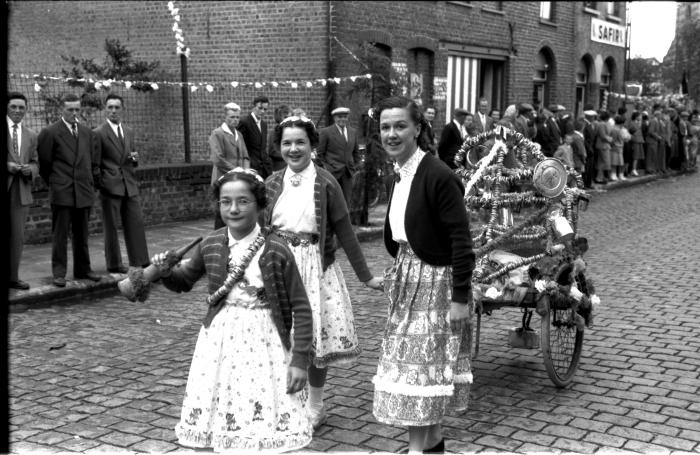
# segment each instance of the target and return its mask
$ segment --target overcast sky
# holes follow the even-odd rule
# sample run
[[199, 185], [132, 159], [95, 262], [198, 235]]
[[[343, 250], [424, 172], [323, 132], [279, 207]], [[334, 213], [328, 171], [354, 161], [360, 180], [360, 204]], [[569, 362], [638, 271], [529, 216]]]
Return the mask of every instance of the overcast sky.
[[666, 1], [634, 1], [629, 3], [629, 10], [631, 25], [630, 57], [634, 58], [638, 56], [645, 57], [655, 57], [661, 62], [666, 54], [675, 35], [676, 2]]

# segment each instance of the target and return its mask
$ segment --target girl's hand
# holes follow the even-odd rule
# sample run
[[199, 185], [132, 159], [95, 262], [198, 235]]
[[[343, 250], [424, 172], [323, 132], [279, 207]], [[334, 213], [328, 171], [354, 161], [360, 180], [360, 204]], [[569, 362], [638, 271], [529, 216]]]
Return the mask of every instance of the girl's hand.
[[293, 366], [289, 366], [288, 370], [287, 379], [287, 393], [292, 394], [298, 392], [302, 390], [306, 384], [307, 378], [307, 371], [303, 369]]
[[365, 286], [369, 287], [373, 289], [383, 291], [384, 287], [384, 282], [383, 278], [375, 277], [374, 277], [369, 280], [365, 282], [364, 281]]
[[159, 253], [154, 255], [151, 259], [151, 264], [157, 267], [160, 271], [161, 276], [164, 277], [170, 275], [171, 271], [170, 267], [168, 267], [167, 262], [167, 252], [162, 252], [164, 253]]
[[471, 307], [471, 302], [465, 304], [452, 301], [451, 304], [449, 316], [450, 324], [453, 334], [457, 334], [469, 327], [472, 323], [471, 316], [472, 316]]

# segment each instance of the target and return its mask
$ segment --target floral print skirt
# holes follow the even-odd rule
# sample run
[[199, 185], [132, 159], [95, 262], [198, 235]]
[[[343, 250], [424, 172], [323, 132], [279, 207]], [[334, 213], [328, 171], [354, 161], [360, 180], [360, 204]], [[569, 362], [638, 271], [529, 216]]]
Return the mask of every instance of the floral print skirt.
[[451, 267], [439, 267], [426, 264], [417, 257], [408, 244], [401, 244], [394, 264], [385, 274], [385, 288], [388, 294], [389, 304], [388, 318], [383, 337], [381, 354], [376, 375], [372, 380], [375, 386], [373, 412], [376, 419], [385, 424], [407, 426], [425, 426], [438, 423], [449, 409], [460, 411], [466, 410], [472, 376], [470, 365], [471, 339], [471, 328], [453, 336], [449, 322], [452, 286]]
[[313, 432], [306, 408], [307, 389], [291, 395], [286, 393], [288, 367], [291, 355], [283, 346], [268, 306], [260, 302], [258, 307], [241, 307], [230, 301], [215, 317], [209, 328], [201, 328], [194, 352], [179, 422], [175, 429], [180, 445], [197, 448], [213, 448], [215, 452], [243, 451], [281, 452], [303, 448], [310, 443]]
[[347, 364], [357, 359], [361, 351], [355, 329], [353, 312], [349, 294], [339, 265], [333, 262], [324, 273], [318, 244], [310, 244], [294, 246], [289, 244], [289, 248], [293, 253], [309, 299], [313, 317], [313, 328], [312, 363], [319, 368], [324, 368], [336, 364]]

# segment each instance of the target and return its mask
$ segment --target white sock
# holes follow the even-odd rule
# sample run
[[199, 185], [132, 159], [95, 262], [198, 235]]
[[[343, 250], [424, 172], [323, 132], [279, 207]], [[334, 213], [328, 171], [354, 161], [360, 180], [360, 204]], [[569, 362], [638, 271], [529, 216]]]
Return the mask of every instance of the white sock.
[[424, 453], [421, 451], [413, 451], [409, 450], [408, 454], [411, 455], [416, 455]]
[[320, 413], [323, 406], [323, 395], [324, 387], [319, 387], [309, 386], [309, 402], [308, 400], [309, 409], [312, 413], [316, 414]]

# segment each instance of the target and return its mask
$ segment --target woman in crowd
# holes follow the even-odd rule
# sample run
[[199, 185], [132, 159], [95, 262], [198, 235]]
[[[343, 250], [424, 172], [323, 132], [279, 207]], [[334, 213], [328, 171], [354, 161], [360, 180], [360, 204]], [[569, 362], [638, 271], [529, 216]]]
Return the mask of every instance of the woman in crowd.
[[[599, 115], [599, 119], [596, 123], [595, 146], [598, 158], [596, 164], [597, 176], [594, 182], [601, 184], [607, 183], [604, 173], [611, 172], [611, 160], [610, 151], [613, 140], [612, 133], [613, 126], [609, 124], [610, 114], [606, 111], [601, 111]], [[612, 174], [609, 179], [613, 180]]]
[[637, 169], [639, 161], [644, 159], [645, 155], [644, 148], [644, 141], [642, 129], [642, 117], [639, 111], [632, 112], [631, 120], [629, 124], [629, 131], [631, 135], [630, 145], [631, 144], [631, 160], [630, 176], [639, 176]]
[[516, 105], [509, 105], [504, 112], [503, 117], [495, 123], [498, 125], [504, 126], [512, 130], [516, 130], [515, 121], [517, 114], [517, 110]]
[[621, 114], [614, 117], [614, 125], [611, 131], [612, 140], [610, 154], [610, 163], [611, 167], [610, 176], [610, 181], [625, 180], [624, 172], [624, 150], [625, 138], [629, 136], [629, 134], [625, 128], [623, 131], [625, 119]]
[[[268, 153], [271, 159], [272, 165], [272, 170], [275, 171], [282, 169], [287, 165], [281, 155], [279, 148], [279, 144], [274, 142], [274, 128], [271, 128], [268, 134], [268, 138], [267, 142], [268, 146]], [[279, 124], [283, 119], [292, 115], [292, 111], [288, 105], [279, 105], [274, 111], [274, 116], [275, 124]]]
[[460, 410], [466, 409], [470, 384], [472, 380], [469, 360], [470, 352], [469, 344], [473, 309], [471, 278], [475, 262], [469, 227], [469, 220], [463, 200], [464, 188], [459, 178], [442, 162], [426, 151], [425, 121], [416, 103], [403, 97], [391, 97], [380, 102], [374, 112], [379, 121], [382, 144], [387, 153], [394, 161], [398, 178], [393, 187], [384, 230], [386, 248], [395, 259], [393, 267], [385, 275], [389, 304], [388, 315], [377, 372], [373, 380], [375, 387], [373, 412], [378, 421], [391, 425], [409, 426], [409, 453], [428, 453], [443, 452], [445, 446], [440, 424], [449, 404]]
[[[647, 149], [645, 157], [647, 173], [651, 174], [661, 172], [665, 167], [665, 143], [663, 133], [665, 129], [661, 119], [662, 114], [660, 107], [656, 106], [649, 122], [649, 127], [647, 133]], [[662, 160], [664, 163], [663, 167], [659, 167]]]
[[314, 164], [311, 159], [312, 149], [318, 145], [319, 135], [312, 121], [305, 117], [294, 116], [283, 120], [275, 129], [274, 141], [279, 144], [282, 156], [287, 164], [286, 168], [271, 175], [266, 181], [269, 204], [264, 213], [264, 221], [288, 243], [298, 265], [311, 305], [314, 323], [311, 365], [309, 367], [309, 405], [313, 428], [318, 428], [325, 422], [326, 414], [323, 404], [323, 392], [328, 366], [351, 362], [358, 357], [360, 350], [355, 330], [351, 302], [340, 267], [335, 261], [336, 237], [360, 281], [377, 290], [382, 290], [382, 280], [371, 275], [353, 230], [341, 188], [330, 173]]
[[283, 241], [274, 234], [267, 235], [256, 222], [266, 205], [265, 186], [261, 177], [253, 170], [235, 168], [218, 179], [213, 189], [226, 227], [214, 232], [199, 245], [191, 259], [169, 270], [165, 264], [169, 261], [166, 254], [155, 255], [150, 261], [163, 269], [162, 281], [166, 287], [177, 292], [188, 292], [200, 278], [206, 275], [208, 283], [208, 310], [196, 343], [182, 407], [181, 418], [175, 429], [180, 444], [195, 448], [212, 448], [217, 451], [297, 450], [311, 442], [312, 430], [305, 403], [308, 359], [312, 338], [312, 318], [310, 306], [293, 256]]

